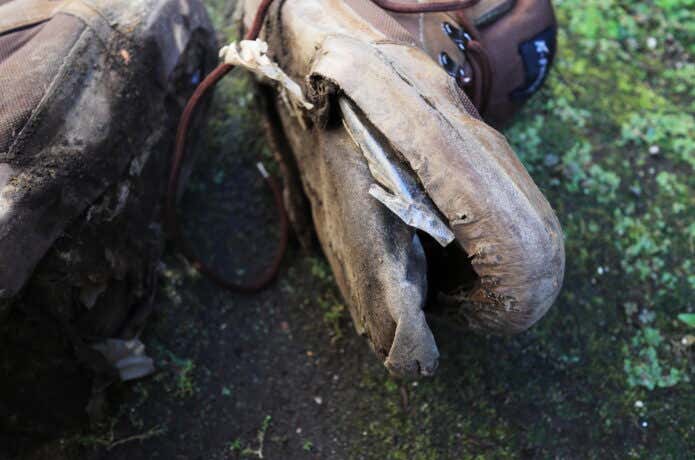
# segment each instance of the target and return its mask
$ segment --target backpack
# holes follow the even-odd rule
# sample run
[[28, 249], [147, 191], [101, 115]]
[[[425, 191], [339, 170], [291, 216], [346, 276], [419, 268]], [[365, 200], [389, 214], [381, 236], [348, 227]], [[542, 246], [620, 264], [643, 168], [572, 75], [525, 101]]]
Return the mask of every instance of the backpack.
[[216, 62], [214, 32], [203, 5], [198, 0], [0, 0], [0, 368], [10, 370], [0, 378], [0, 425], [9, 430], [48, 432], [85, 419], [87, 407], [97, 413], [106, 382], [143, 376], [153, 368], [136, 337], [149, 313], [156, 280], [156, 265], [162, 249], [163, 233], [158, 222], [175, 126], [183, 105], [197, 84]]

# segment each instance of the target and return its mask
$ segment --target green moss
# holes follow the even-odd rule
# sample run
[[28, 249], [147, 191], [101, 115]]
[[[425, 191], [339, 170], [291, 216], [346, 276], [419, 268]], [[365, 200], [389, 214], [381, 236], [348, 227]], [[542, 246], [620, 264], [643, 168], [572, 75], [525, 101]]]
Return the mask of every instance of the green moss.
[[[545, 97], [534, 100], [507, 135], [559, 214], [566, 235], [567, 271], [564, 290], [556, 307], [532, 334], [541, 336], [551, 350], [565, 341], [550, 325], [565, 331], [575, 330], [579, 361], [567, 364], [586, 392], [585, 403], [596, 406], [603, 422], [593, 426], [576, 396], [567, 398], [564, 405], [574, 406], [578, 424], [587, 428], [591, 441], [612, 439], [613, 450], [622, 438], [624, 451], [638, 456], [650, 451], [665, 456], [684, 444], [664, 437], [653, 427], [673, 422], [682, 437], [687, 437], [694, 418], [675, 404], [691, 391], [688, 350], [675, 346], [686, 331], [674, 321], [678, 313], [690, 308], [693, 210], [695, 145], [692, 139], [694, 124], [691, 96], [693, 92], [692, 57], [686, 45], [692, 41], [692, 31], [671, 22], [681, 14], [692, 18], [692, 13], [661, 2], [592, 2], [565, 1], [557, 3], [560, 26], [560, 53], [554, 78], [545, 91]], [[643, 391], [668, 386], [677, 389], [669, 394], [652, 391], [647, 412], [635, 413], [634, 403], [648, 397]], [[648, 444], [629, 445], [630, 432], [653, 440]], [[560, 161], [546, 162], [550, 153]], [[559, 315], [572, 315], [572, 320], [559, 319]], [[626, 429], [626, 423], [633, 423], [637, 430]], [[588, 447], [596, 453], [604, 448]], [[548, 382], [550, 389], [558, 383]]]

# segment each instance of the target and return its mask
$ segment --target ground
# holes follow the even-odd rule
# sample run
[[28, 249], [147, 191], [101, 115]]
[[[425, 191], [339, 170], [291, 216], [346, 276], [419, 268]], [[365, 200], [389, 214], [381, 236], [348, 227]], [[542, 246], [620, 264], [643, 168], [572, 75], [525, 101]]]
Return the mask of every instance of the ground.
[[[293, 242], [276, 284], [258, 296], [228, 294], [194, 273], [172, 247], [163, 263], [156, 315], [143, 338], [159, 369], [155, 376], [117, 389], [113, 414], [104, 424], [60, 440], [65, 458], [105, 459], [224, 459], [247, 458], [292, 459], [316, 458], [357, 459], [530, 458], [693, 458], [695, 454], [695, 399], [693, 395], [693, 355], [692, 294], [695, 290], [694, 249], [695, 83], [695, 2], [691, 0], [618, 1], [614, 0], [557, 0], [556, 4], [560, 24], [559, 55], [548, 85], [504, 132], [559, 215], [566, 236], [567, 270], [562, 294], [547, 316], [528, 332], [511, 338], [483, 337], [452, 328], [433, 317], [430, 321], [443, 355], [437, 377], [419, 382], [393, 381], [353, 330], [326, 263], [320, 254], [305, 254]], [[244, 277], [241, 267], [261, 267], [271, 256], [277, 230], [271, 197], [253, 166], [257, 155], [267, 158], [248, 81], [238, 75], [227, 80], [217, 94], [198, 165], [183, 206], [189, 229], [202, 252], [223, 254], [215, 262]], [[230, 1], [207, 1], [222, 40], [233, 36]]]

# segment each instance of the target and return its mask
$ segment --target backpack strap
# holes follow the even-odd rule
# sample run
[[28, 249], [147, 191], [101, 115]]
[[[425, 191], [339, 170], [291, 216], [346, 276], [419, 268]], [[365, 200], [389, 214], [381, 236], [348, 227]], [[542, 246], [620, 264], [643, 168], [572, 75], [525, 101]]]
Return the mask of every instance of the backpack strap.
[[66, 14], [76, 17], [81, 20], [97, 33], [100, 38], [104, 41], [113, 33], [113, 29], [96, 6], [91, 2], [83, 0], [11, 0], [6, 3], [0, 3], [0, 35], [16, 30], [37, 25], [50, 19], [58, 14]]
[[92, 29], [101, 40], [106, 44], [116, 30], [109, 22], [100, 9], [94, 2], [87, 0], [63, 0], [61, 6], [53, 13], [67, 14], [75, 17], [83, 21], [88, 27]]
[[38, 24], [51, 18], [66, 2], [63, 0], [12, 0], [6, 3], [0, 4], [0, 35], [13, 30]]

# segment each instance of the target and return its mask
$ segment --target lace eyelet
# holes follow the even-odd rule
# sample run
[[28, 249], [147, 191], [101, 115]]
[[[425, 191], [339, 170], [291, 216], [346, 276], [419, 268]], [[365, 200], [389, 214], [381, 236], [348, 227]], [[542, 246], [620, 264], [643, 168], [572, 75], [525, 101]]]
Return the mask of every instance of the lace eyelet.
[[465, 86], [469, 85], [472, 81], [472, 77], [468, 75], [463, 67], [459, 66], [457, 70], [457, 82], [458, 80], [460, 86]]
[[461, 29], [455, 27], [447, 22], [442, 22], [442, 29], [447, 36], [454, 42], [457, 47], [461, 52], [466, 53], [468, 48], [468, 45], [472, 38], [468, 33]]
[[448, 74], [452, 76], [456, 76], [458, 66], [446, 52], [441, 52], [439, 55], [439, 62], [440, 64]]
[[456, 35], [457, 35], [457, 29], [448, 22], [443, 22], [442, 25], [442, 29], [446, 35], [452, 38]]

